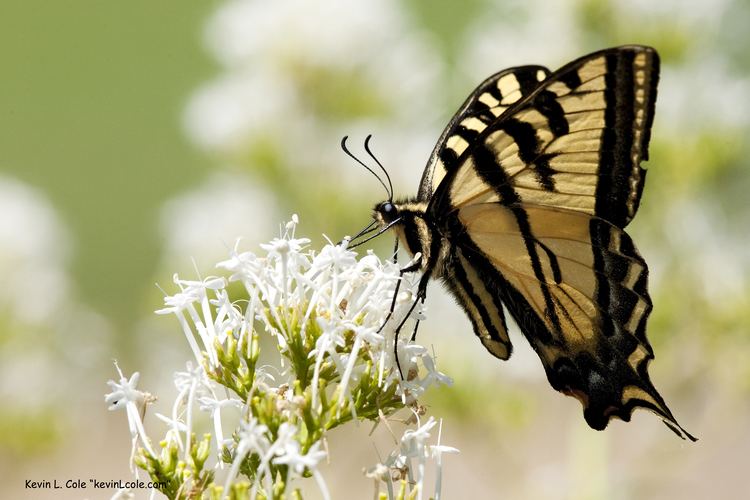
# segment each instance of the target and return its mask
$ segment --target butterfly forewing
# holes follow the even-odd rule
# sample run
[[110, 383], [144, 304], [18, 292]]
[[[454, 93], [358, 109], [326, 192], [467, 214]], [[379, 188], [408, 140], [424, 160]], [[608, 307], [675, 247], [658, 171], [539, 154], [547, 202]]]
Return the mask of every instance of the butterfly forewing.
[[420, 184], [418, 199], [428, 201], [447, 173], [458, 166], [458, 159], [466, 149], [487, 126], [495, 121], [509, 107], [533, 91], [550, 73], [547, 68], [532, 65], [506, 69], [486, 79], [467, 99], [442, 133], [424, 171]]
[[652, 48], [634, 46], [607, 50], [587, 56], [560, 69], [542, 82], [528, 95], [520, 99], [483, 130], [455, 162], [455, 166], [441, 184], [430, 204], [431, 215], [438, 217], [467, 204], [497, 201], [506, 204], [522, 202], [540, 204], [585, 212], [602, 218], [622, 228], [633, 218], [638, 207], [646, 173], [639, 163], [646, 158], [658, 78], [658, 57]]

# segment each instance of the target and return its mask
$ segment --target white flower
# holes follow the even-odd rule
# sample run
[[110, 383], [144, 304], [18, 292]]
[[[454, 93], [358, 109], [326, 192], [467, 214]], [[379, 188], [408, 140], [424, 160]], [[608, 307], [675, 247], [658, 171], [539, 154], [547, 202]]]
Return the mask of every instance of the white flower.
[[438, 434], [437, 445], [429, 446], [430, 456], [435, 459], [437, 471], [436, 470], [435, 491], [435, 500], [440, 500], [441, 496], [442, 476], [442, 456], [444, 453], [455, 454], [459, 453], [458, 449], [453, 447], [441, 445], [442, 429], [442, 421], [441, 419]]
[[184, 451], [186, 459], [191, 449], [193, 418], [193, 411], [194, 403], [198, 397], [210, 394], [211, 390], [205, 373], [201, 365], [194, 367], [189, 360], [186, 364], [186, 371], [182, 372], [179, 371], [174, 373], [174, 383], [179, 393], [174, 403], [172, 410], [172, 420], [177, 422], [177, 417], [181, 407], [184, 405], [186, 409], [186, 425], [187, 429], [186, 436], [186, 445]]
[[166, 314], [176, 314], [181, 312], [187, 308], [200, 298], [193, 290], [189, 292], [180, 292], [173, 295], [164, 297], [165, 308], [159, 309], [154, 312], [157, 314], [163, 315]]
[[426, 456], [426, 442], [430, 435], [430, 431], [438, 422], [431, 416], [426, 423], [413, 430], [406, 430], [401, 439], [401, 455], [405, 457], [419, 457]]
[[[214, 292], [222, 289], [226, 283], [225, 278], [210, 277], [200, 281], [191, 281], [181, 280], [176, 273], [172, 279], [180, 288], [180, 292], [173, 296], [167, 296], [164, 300], [167, 307], [156, 311], [157, 314], [163, 314], [174, 313], [178, 318], [195, 358], [199, 364], [202, 360], [201, 350], [196, 341], [195, 334], [200, 338], [211, 362], [215, 365], [217, 361], [214, 349], [213, 340], [216, 335], [216, 326], [213, 319], [207, 292], [210, 290]], [[195, 329], [192, 328], [185, 315], [186, 311]], [[200, 314], [196, 307], [196, 303], [200, 308]]]
[[303, 473], [306, 468], [311, 471], [315, 469], [320, 461], [328, 455], [324, 450], [320, 450], [321, 441], [315, 442], [310, 448], [306, 454], [301, 454], [300, 444], [297, 441], [293, 440], [288, 442], [284, 448], [283, 452], [273, 459], [273, 463], [278, 464], [283, 464], [287, 465], [299, 475]]
[[222, 425], [221, 414], [221, 409], [232, 407], [241, 409], [243, 405], [242, 401], [232, 398], [220, 400], [207, 396], [198, 398], [199, 407], [201, 411], [207, 412], [211, 413], [214, 424], [215, 439], [218, 452], [221, 452], [225, 442]]
[[239, 439], [237, 450], [237, 455], [245, 455], [249, 452], [254, 452], [260, 454], [265, 453], [270, 447], [270, 443], [267, 436], [268, 429], [266, 425], [259, 424], [255, 417], [251, 417], [249, 421], [243, 421], [240, 426]]
[[[441, 498], [442, 465], [442, 453], [459, 453], [456, 448], [440, 445], [442, 430], [442, 422], [441, 420], [438, 434], [437, 445], [428, 445], [427, 441], [431, 436], [431, 432], [437, 423], [434, 417], [430, 417], [424, 424], [418, 424], [418, 429], [407, 429], [400, 440], [399, 447], [390, 454], [383, 465], [408, 474], [410, 484], [415, 484], [414, 491], [417, 491], [417, 498], [422, 498], [427, 459], [435, 459], [437, 468], [434, 495], [435, 500]], [[392, 489], [389, 476], [374, 476], [375, 471], [382, 471], [382, 467], [373, 469], [369, 477], [379, 477], [387, 483], [389, 493]], [[412, 463], [413, 459], [418, 463], [415, 470]], [[419, 421], [419, 417], [415, 412], [415, 416]]]
[[277, 438], [272, 447], [274, 454], [278, 455], [284, 453], [288, 446], [293, 446], [292, 443], [297, 441], [293, 440], [298, 432], [297, 426], [288, 422], [284, 422], [279, 426]]
[[145, 393], [137, 390], [136, 387], [140, 376], [139, 372], [134, 372], [129, 380], [120, 371], [120, 379], [118, 383], [111, 379], [107, 383], [112, 389], [111, 393], [105, 395], [105, 402], [109, 403], [108, 410], [113, 411], [125, 407], [128, 403], [132, 403], [139, 407], [143, 406], [145, 402]]
[[[297, 475], [301, 476], [306, 469], [310, 471], [316, 480], [324, 499], [328, 500], [330, 496], [324, 481], [317, 468], [318, 463], [328, 455], [324, 450], [320, 450], [321, 441], [315, 442], [305, 454], [301, 454], [300, 444], [295, 439], [287, 442], [283, 449], [283, 452], [272, 461], [276, 464], [288, 465], [290, 473], [294, 471]], [[287, 475], [287, 484], [289, 484], [290, 474]]]
[[[320, 412], [324, 400], [328, 412], [335, 400], [339, 414], [346, 410], [356, 420], [358, 408], [353, 392], [365, 376], [376, 377], [378, 386], [384, 389], [397, 385], [396, 392], [410, 403], [430, 385], [451, 381], [438, 371], [426, 348], [408, 342], [409, 334], [400, 335], [397, 346], [410, 380], [402, 380], [394, 358], [395, 326], [405, 317], [414, 303], [416, 281], [403, 278], [398, 299], [393, 301], [394, 289], [400, 278], [399, 266], [369, 253], [358, 262], [356, 253], [342, 246], [326, 245], [317, 253], [307, 248], [311, 240], [295, 236], [298, 217], [280, 226], [280, 236], [261, 246], [267, 253], [266, 258], [234, 248], [229, 258], [216, 266], [230, 275], [188, 280], [173, 276], [179, 293], [165, 299], [166, 307], [158, 312], [176, 315], [198, 361], [175, 373], [174, 380], [178, 392], [170, 417], [158, 415], [170, 427], [166, 442], [178, 444], [188, 462], [192, 436], [196, 433], [194, 407], [211, 414], [217, 455], [228, 449], [233, 459], [224, 483], [227, 492], [249, 455], [258, 463], [250, 494], [272, 492], [276, 466], [287, 465], [286, 488], [303, 475], [312, 474], [324, 498], [330, 497], [318, 466], [325, 455], [322, 438], [309, 444], [307, 421], [298, 419], [302, 410]], [[282, 358], [292, 362], [279, 368], [251, 363], [252, 342], [247, 342], [248, 352], [238, 357], [239, 367], [220, 366], [220, 354], [230, 338], [239, 340], [259, 337], [255, 322], [259, 320], [277, 341]], [[418, 459], [421, 479], [428, 454], [424, 444], [435, 421], [431, 420], [402, 439], [401, 452], [390, 459], [390, 464]], [[238, 368], [241, 380], [252, 367], [252, 385], [246, 388], [247, 401], [216, 395], [230, 387], [215, 384], [215, 377], [230, 374]], [[272, 397], [277, 396], [271, 409], [278, 420], [275, 433], [253, 413], [253, 397]], [[309, 358], [301, 363], [306, 367], [313, 363], [310, 393], [300, 394], [292, 389], [299, 366], [299, 354]], [[234, 439], [225, 439], [222, 410], [229, 407], [238, 408], [242, 417]], [[240, 281], [247, 291], [248, 300], [233, 301], [226, 286], [232, 281]], [[117, 394], [123, 399], [135, 385], [137, 375], [130, 384], [122, 383]], [[315, 348], [299, 353], [300, 346], [309, 349], [312, 334]], [[326, 366], [325, 385], [321, 380], [321, 367]], [[393, 306], [393, 320], [384, 324]], [[323, 399], [317, 392], [321, 386], [325, 392]]]
[[356, 253], [350, 250], [346, 249], [344, 245], [329, 245], [324, 247], [319, 254], [315, 256], [310, 271], [315, 272], [324, 269], [330, 268], [334, 271], [339, 271], [355, 267], [357, 263], [356, 257]]
[[143, 445], [151, 456], [156, 456], [151, 446], [148, 438], [143, 427], [142, 414], [145, 410], [146, 404], [152, 400], [151, 396], [147, 393], [140, 391], [136, 388], [140, 375], [136, 371], [128, 380], [123, 374], [115, 361], [115, 366], [120, 376], [119, 382], [110, 379], [107, 383], [113, 391], [105, 396], [105, 402], [109, 404], [108, 409], [111, 411], [124, 408], [126, 409], [131, 436], [133, 440], [133, 451], [131, 454], [131, 462], [134, 455], [136, 441], [139, 437]]
[[[240, 428], [238, 434], [239, 440], [235, 452], [232, 464], [225, 480], [223, 491], [228, 491], [233, 480], [236, 478], [243, 460], [251, 453], [256, 453], [262, 457], [267, 455], [270, 445], [267, 435], [268, 430], [267, 426], [258, 423], [256, 417], [250, 417], [249, 421], [244, 421], [240, 424]], [[262, 458], [259, 468], [259, 471], [263, 472], [267, 480], [270, 473], [267, 466], [267, 461]]]
[[191, 390], [202, 393], [208, 392], [207, 380], [203, 368], [199, 365], [193, 366], [192, 361], [186, 362], [186, 367], [185, 371], [179, 371], [175, 372], [173, 377], [176, 388], [181, 392]]
[[166, 424], [169, 428], [165, 437], [166, 442], [176, 442], [181, 451], [184, 447], [181, 436], [181, 433], [187, 434], [190, 430], [186, 424], [177, 418], [170, 418], [160, 413], [156, 413], [155, 416]]
[[217, 263], [216, 267], [225, 269], [233, 273], [229, 278], [229, 282], [259, 277], [265, 264], [264, 260], [258, 258], [254, 253], [249, 251], [238, 253], [233, 249], [230, 259]]

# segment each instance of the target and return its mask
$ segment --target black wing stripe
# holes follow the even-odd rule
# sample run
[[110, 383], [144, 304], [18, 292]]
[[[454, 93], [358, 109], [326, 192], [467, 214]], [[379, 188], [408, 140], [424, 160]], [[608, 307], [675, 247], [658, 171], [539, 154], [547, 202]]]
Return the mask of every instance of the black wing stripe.
[[450, 148], [446, 147], [440, 151], [439, 155], [439, 159], [442, 163], [443, 169], [447, 172], [452, 172], [456, 167], [456, 165], [458, 158], [457, 152]]
[[608, 104], [605, 111], [605, 128], [602, 135], [602, 154], [601, 165], [609, 167], [601, 170], [597, 193], [596, 214], [623, 228], [632, 218], [637, 210], [645, 179], [645, 171], [640, 166], [641, 159], [647, 159], [650, 130], [653, 119], [659, 68], [658, 56], [653, 52], [620, 51], [606, 56], [605, 99]]
[[[531, 168], [533, 169], [542, 187], [548, 191], [554, 191], [554, 180], [552, 176], [554, 172], [550, 167], [548, 161], [535, 161], [539, 155], [540, 143], [538, 139], [536, 130], [532, 124], [515, 119], [509, 119], [504, 121], [501, 129], [509, 135], [518, 147], [519, 154], [519, 158]], [[492, 164], [495, 168], [499, 159], [493, 157]]]
[[492, 186], [503, 203], [510, 204], [519, 202], [520, 198], [508, 181], [505, 169], [496, 167], [496, 161], [495, 154], [486, 143], [481, 143], [476, 146], [473, 158], [475, 167], [477, 173], [487, 185]]
[[547, 118], [549, 127], [552, 133], [557, 137], [567, 134], [569, 131], [568, 121], [565, 116], [563, 108], [557, 100], [557, 96], [552, 91], [543, 91], [538, 93], [534, 100], [534, 107], [543, 115]]
[[456, 134], [468, 143], [475, 141], [478, 136], [480, 132], [477, 130], [468, 128], [463, 125], [459, 125], [456, 130]]
[[569, 71], [562, 74], [559, 78], [560, 81], [566, 85], [569, 89], [574, 89], [582, 85], [582, 82], [580, 77], [578, 71]]
[[[629, 146], [632, 142], [632, 125], [634, 118], [634, 110], [629, 106], [616, 107], [611, 105], [605, 108], [605, 127], [602, 133], [602, 159], [601, 164], [610, 166], [610, 170], [600, 176], [595, 207], [598, 215], [620, 226], [624, 225], [626, 217], [626, 193], [625, 188], [631, 169], [629, 158]], [[605, 98], [608, 103], [622, 102], [627, 103], [633, 101], [633, 69], [632, 65], [634, 53], [608, 55], [606, 59], [607, 71], [605, 75], [606, 83]]]
[[540, 80], [538, 77], [538, 71], [519, 71], [514, 74], [518, 82], [519, 88], [521, 95], [525, 95], [529, 93], [535, 89], [539, 84]]
[[533, 271], [539, 283], [545, 303], [545, 315], [556, 331], [561, 331], [560, 321], [557, 315], [552, 296], [548, 287], [544, 284], [547, 280], [542, 269], [541, 261], [536, 249], [535, 240], [532, 234], [532, 230], [529, 224], [526, 212], [520, 207], [510, 207], [514, 214], [530, 260]]
[[[488, 92], [498, 103], [502, 102], [504, 97], [497, 85], [488, 85], [484, 91]], [[487, 105], [478, 99], [477, 103], [484, 105]]]

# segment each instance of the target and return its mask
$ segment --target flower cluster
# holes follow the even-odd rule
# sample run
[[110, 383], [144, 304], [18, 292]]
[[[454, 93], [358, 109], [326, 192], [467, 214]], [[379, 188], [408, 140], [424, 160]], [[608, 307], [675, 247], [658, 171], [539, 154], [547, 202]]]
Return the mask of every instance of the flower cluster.
[[[397, 264], [382, 261], [370, 253], [358, 260], [346, 244], [325, 246], [319, 253], [307, 250], [309, 239], [295, 237], [297, 217], [283, 227], [281, 236], [262, 246], [265, 256], [234, 250], [229, 259], [217, 265], [226, 275], [191, 281], [173, 277], [180, 292], [165, 298], [165, 307], [156, 313], [176, 315], [195, 359], [173, 377], [178, 393], [169, 416], [156, 414], [169, 428], [158, 452], [146, 436], [143, 423], [146, 406], [154, 397], [137, 389], [138, 373], [128, 379], [120, 373], [120, 383], [110, 381], [113, 392], [106, 397], [111, 409], [127, 408], [133, 445], [133, 463], [146, 472], [168, 498], [181, 498], [204, 492], [215, 498], [282, 498], [301, 495], [294, 482], [312, 476], [324, 498], [329, 498], [328, 488], [317, 466], [327, 455], [325, 441], [328, 431], [349, 422], [367, 420], [378, 422], [407, 407], [414, 413], [417, 430], [406, 430], [397, 451], [367, 475], [378, 479], [376, 488], [385, 487], [388, 498], [422, 497], [426, 459], [435, 457], [438, 470], [435, 496], [440, 496], [440, 454], [453, 448], [425, 444], [436, 422], [432, 417], [420, 427], [418, 416], [425, 412], [416, 401], [430, 385], [450, 383], [450, 379], [438, 371], [427, 349], [396, 335], [395, 328], [406, 316], [416, 298], [413, 283], [405, 278], [394, 301], [393, 293], [400, 276]], [[213, 430], [196, 439], [196, 410], [207, 413]], [[263, 350], [269, 364], [258, 363]], [[236, 423], [230, 432], [223, 427], [229, 421]], [[421, 311], [415, 312], [412, 322], [423, 316]], [[394, 487], [393, 479], [401, 480], [401, 487]], [[211, 461], [211, 448], [217, 452]]]

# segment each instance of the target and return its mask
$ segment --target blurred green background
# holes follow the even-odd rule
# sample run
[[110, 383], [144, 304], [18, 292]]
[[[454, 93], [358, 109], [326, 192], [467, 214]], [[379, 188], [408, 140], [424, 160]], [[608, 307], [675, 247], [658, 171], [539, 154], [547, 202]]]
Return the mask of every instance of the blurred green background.
[[[517, 334], [516, 353], [508, 363], [499, 363], [484, 352], [459, 308], [433, 286], [420, 342], [433, 346], [441, 369], [455, 378], [455, 386], [437, 390], [426, 399], [431, 414], [444, 417], [443, 441], [463, 451], [446, 459], [445, 498], [741, 498], [750, 446], [750, 246], [750, 163], [746, 138], [750, 130], [750, 4], [740, 0], [635, 2], [597, 0], [492, 2], [488, 0], [318, 1], [216, 0], [212, 2], [128, 2], [5, 0], [0, 7], [0, 392], [0, 481], [12, 497], [29, 496], [24, 479], [127, 478], [129, 445], [124, 415], [108, 414], [102, 399], [116, 357], [126, 372], [142, 371], [142, 386], [170, 401], [171, 372], [182, 367], [188, 353], [176, 322], [150, 314], [162, 302], [154, 281], [170, 291], [172, 273], [207, 276], [239, 236], [247, 249], [278, 234], [278, 223], [298, 212], [302, 231], [320, 246], [324, 234], [335, 240], [367, 223], [371, 206], [383, 196], [381, 187], [337, 148], [343, 134], [358, 153], [365, 136], [372, 133], [375, 152], [391, 173], [398, 195], [414, 195], [424, 164], [445, 123], [477, 83], [501, 67], [541, 63], [553, 69], [587, 52], [622, 43], [652, 44], [662, 54], [662, 72], [647, 183], [639, 215], [629, 230], [650, 265], [654, 308], [648, 333], [657, 354], [651, 376], [682, 424], [702, 439], [692, 446], [679, 441], [652, 416], [641, 412], [628, 424], [614, 422], [604, 434], [587, 429], [577, 403], [550, 390], [538, 360]], [[332, 465], [324, 472], [337, 499], [369, 484], [360, 471], [378, 459], [366, 440], [351, 466], [339, 463], [348, 450], [332, 436]], [[98, 498], [107, 492], [41, 491], [34, 498]], [[385, 257], [391, 242], [383, 240], [373, 246]]]

